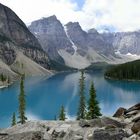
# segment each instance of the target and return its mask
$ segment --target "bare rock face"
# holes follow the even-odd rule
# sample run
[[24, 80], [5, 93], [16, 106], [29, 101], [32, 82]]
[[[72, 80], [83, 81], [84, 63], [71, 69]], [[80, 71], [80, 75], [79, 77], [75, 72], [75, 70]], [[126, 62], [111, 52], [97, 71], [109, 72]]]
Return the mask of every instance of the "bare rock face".
[[96, 140], [122, 140], [123, 138], [127, 138], [128, 137], [127, 132], [124, 131], [124, 130], [117, 128], [111, 128], [113, 129], [108, 129], [104, 130], [100, 129], [102, 130], [95, 130], [94, 132], [93, 139]]
[[116, 113], [112, 116], [115, 117], [122, 117], [125, 113], [126, 109], [121, 107], [115, 112]]
[[[109, 55], [115, 56], [114, 51], [112, 45], [107, 42], [104, 39], [101, 34], [97, 32], [97, 30], [93, 28], [94, 29], [91, 29], [87, 32], [86, 32], [83, 30], [78, 22], [70, 22], [64, 26], [68, 27], [67, 28], [67, 32], [69, 36], [74, 43], [78, 48], [78, 52], [82, 55], [87, 55], [87, 51], [90, 47], [92, 49], [101, 55], [105, 55], [105, 56], [109, 57]], [[99, 61], [98, 59], [97, 61]]]
[[16, 57], [16, 53], [13, 47], [13, 44], [9, 42], [1, 43], [0, 41], [0, 59], [4, 61], [2, 62], [4, 62], [9, 65], [10, 65], [15, 61]]
[[13, 63], [16, 57], [16, 55], [15, 50], [20, 49], [22, 50], [24, 54], [27, 54], [27, 56], [38, 63], [46, 68], [48, 68], [48, 64], [49, 62], [48, 57], [44, 51], [43, 50], [37, 39], [35, 37], [28, 29], [26, 26], [14, 12], [9, 8], [1, 4], [0, 5], [0, 56], [2, 57], [0, 57], [5, 63], [9, 65]]
[[[3, 140], [8, 140], [8, 138], [11, 138], [11, 140], [21, 140], [19, 139], [23, 138], [23, 140], [33, 140], [33, 138], [39, 140], [84, 140], [82, 139], [90, 140], [94, 139], [95, 140], [110, 140], [108, 139], [114, 140], [113, 138], [120, 140], [123, 138], [128, 138], [128, 135], [126, 130], [118, 125], [118, 122], [116, 126], [117, 127], [104, 127], [111, 123], [114, 122], [116, 121], [110, 118], [106, 119], [109, 121], [106, 123], [104, 123], [104, 118], [99, 118], [101, 119], [98, 119], [101, 124], [102, 125], [96, 124], [97, 121], [92, 120], [92, 125], [85, 125], [84, 126], [85, 122], [71, 121], [46, 121], [28, 122], [23, 125], [17, 125], [13, 127], [6, 129], [1, 130], [0, 133], [0, 138], [3, 138]], [[86, 123], [91, 124], [91, 121], [87, 120]], [[110, 123], [108, 122], [111, 121]]]
[[139, 55], [140, 53], [139, 45], [140, 43], [140, 39], [139, 41], [140, 36], [140, 32], [131, 32], [129, 33], [125, 33], [119, 41], [117, 45], [117, 46], [119, 50], [122, 54], [126, 54], [129, 53]]
[[64, 63], [62, 58], [61, 57], [58, 53], [59, 50], [62, 49], [67, 50], [65, 51], [72, 52], [73, 50], [71, 46], [73, 46], [72, 45], [68, 38], [67, 38], [66, 34], [64, 30], [64, 28], [60, 22], [56, 17], [57, 16], [50, 16], [52, 17], [45, 18], [32, 22], [30, 26], [29, 27], [30, 31], [37, 37], [43, 48], [48, 54], [51, 59], [53, 60], [57, 60], [61, 62], [62, 63]]
[[135, 122], [131, 129], [134, 133], [139, 133], [140, 131], [140, 120], [137, 122]]
[[114, 115], [114, 117], [120, 118], [122, 117], [124, 121], [128, 122], [129, 126], [128, 124], [128, 128], [131, 128], [131, 130], [136, 136], [132, 136], [132, 138], [134, 137], [136, 140], [138, 136], [139, 138], [140, 128], [140, 103], [137, 104], [127, 109], [121, 108], [120, 107]]
[[117, 63], [122, 63], [134, 60], [136, 60], [136, 55], [140, 55], [140, 51], [139, 47], [140, 43], [139, 37], [140, 39], [140, 31], [130, 32], [124, 32], [112, 33], [108, 32], [104, 33], [100, 33], [95, 29], [94, 28], [89, 30], [90, 31], [85, 31], [83, 30], [78, 22], [70, 22], [63, 26], [60, 21], [55, 17], [57, 16], [50, 16], [52, 17], [45, 18], [32, 22], [32, 23], [29, 27], [30, 31], [36, 36], [46, 52], [48, 53], [50, 58], [55, 61], [60, 63], [64, 63], [64, 61], [66, 65], [70, 66], [69, 61], [68, 63], [67, 56], [72, 57], [73, 62], [72, 66], [77, 64], [77, 59], [79, 60], [83, 60], [88, 64], [84, 67], [91, 65], [90, 64], [98, 62]]
[[[108, 33], [99, 33], [95, 28], [91, 29], [87, 32], [83, 30], [78, 22], [70, 22], [63, 26], [60, 21], [55, 17], [57, 16], [50, 16], [52, 17], [45, 18], [32, 22], [32, 23], [29, 27], [30, 31], [37, 37], [40, 43], [48, 54], [51, 59], [56, 61], [57, 62], [65, 64], [68, 66], [71, 66], [77, 68], [76, 63], [77, 65], [77, 60], [79, 60], [84, 61], [82, 62], [87, 64], [83, 67], [88, 67], [90, 64], [98, 62], [117, 63], [123, 63], [128, 61], [135, 60], [136, 58], [130, 55], [139, 55], [140, 51], [139, 46], [140, 42], [139, 37], [140, 39], [140, 33], [139, 31], [133, 32], [128, 32], [112, 33], [106, 32]], [[69, 58], [67, 57], [72, 58], [72, 62], [70, 63], [67, 59]]]
[[80, 126], [83, 127], [99, 127], [97, 128], [108, 127], [108, 126], [111, 127], [112, 126], [116, 128], [123, 128], [127, 125], [124, 123], [122, 123], [116, 120], [114, 120], [108, 117], [102, 117], [102, 119], [98, 118], [100, 119], [86, 120], [81, 120], [79, 123]]
[[[58, 140], [107, 140], [139, 140], [140, 138], [140, 120], [133, 121], [133, 119], [138, 117], [140, 113], [133, 115], [129, 118], [129, 122], [127, 116], [123, 118], [118, 119], [114, 117], [103, 117], [96, 119], [90, 120], [70, 121], [30, 121], [22, 125], [18, 124], [17, 125], [10, 128], [10, 127], [6, 129], [0, 129], [0, 139], [7, 140]], [[138, 104], [127, 110], [135, 111], [133, 110], [137, 109], [139, 110], [139, 109]]]
[[[37, 48], [41, 48], [40, 45], [37, 40], [30, 32], [26, 26], [20, 19], [12, 10], [5, 6], [1, 4], [0, 5], [0, 34], [4, 36], [5, 36], [13, 41], [18, 45], [20, 46], [25, 45], [30, 45]], [[24, 46], [27, 47], [29, 46]]]
[[[116, 57], [115, 53], [114, 55], [113, 47], [109, 43], [105, 41], [101, 34], [100, 34], [94, 29], [92, 29], [87, 32], [83, 30], [78, 22], [70, 22], [63, 26], [60, 21], [55, 17], [57, 16], [50, 16], [52, 17], [45, 18], [32, 22], [30, 26], [28, 27], [31, 32], [36, 36], [46, 52], [47, 52], [50, 58], [55, 61], [60, 63], [64, 63], [68, 66], [77, 68], [81, 68], [80, 66], [78, 67], [77, 65], [77, 61], [82, 61], [84, 65], [84, 67], [88, 66], [92, 63], [97, 62], [101, 62], [101, 61], [105, 62], [112, 61], [112, 58]], [[71, 58], [72, 62], [69, 62], [69, 58]]]
[[102, 36], [102, 35], [97, 32], [96, 33], [94, 29], [92, 29], [88, 31], [88, 36], [87, 45], [91, 48], [92, 48], [98, 52], [100, 52], [98, 53], [109, 57], [109, 55], [115, 56], [114, 51], [112, 45], [107, 42]]
[[138, 110], [139, 112], [140, 110], [140, 103], [137, 104], [133, 106], [127, 110], [126, 109], [126, 113], [127, 113]]
[[132, 118], [133, 123], [134, 122], [139, 121], [140, 117], [140, 103], [137, 104], [127, 109], [123, 108], [119, 108], [113, 116], [114, 117], [119, 117], [117, 118], [121, 117], [128, 118]]
[[78, 48], [82, 48], [86, 49], [87, 47], [86, 42], [87, 44], [87, 33], [84, 31], [82, 29], [79, 23], [77, 22], [70, 22], [65, 25], [67, 29], [67, 32], [70, 38]]
[[111, 44], [114, 49], [114, 53], [116, 50], [116, 52], [118, 51], [122, 54], [126, 55], [127, 54], [140, 55], [140, 51], [139, 46], [140, 42], [139, 37], [140, 39], [140, 33], [139, 31], [136, 31], [132, 32], [126, 32], [110, 33], [106, 33], [102, 34], [102, 35], [107, 42]]
[[40, 132], [24, 132], [26, 133], [17, 134], [5, 135], [7, 134], [3, 135], [1, 133], [0, 138], [0, 139], [5, 140], [22, 140], [20, 139], [25, 140], [43, 140], [43, 134]]

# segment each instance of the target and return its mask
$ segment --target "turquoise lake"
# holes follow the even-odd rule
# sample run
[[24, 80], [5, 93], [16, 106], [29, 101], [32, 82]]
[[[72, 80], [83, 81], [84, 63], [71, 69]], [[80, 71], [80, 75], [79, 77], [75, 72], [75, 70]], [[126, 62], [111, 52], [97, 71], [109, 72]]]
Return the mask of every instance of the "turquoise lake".
[[[80, 72], [75, 72], [71, 73], [68, 72], [64, 73], [60, 73], [53, 76], [49, 78], [43, 77], [34, 77], [25, 79], [25, 84], [26, 100], [27, 104], [26, 109], [26, 114], [29, 120], [53, 120], [57, 116], [58, 116], [61, 105], [64, 105], [67, 113], [67, 118], [71, 119], [75, 119], [75, 116], [77, 112], [78, 102], [79, 97], [78, 94], [78, 87], [79, 83], [78, 83], [80, 76]], [[97, 94], [97, 98], [100, 103], [101, 111], [103, 115], [107, 115], [112, 116], [118, 107], [123, 107], [127, 108], [139, 102], [140, 102], [140, 82], [136, 82], [118, 81], [108, 80], [104, 79], [103, 73], [97, 72], [89, 72], [84, 74], [86, 78], [85, 81], [86, 89], [85, 93], [88, 100], [88, 92], [91, 81], [94, 81], [95, 86]], [[0, 127], [6, 127], [10, 126], [11, 122], [11, 117], [14, 111], [16, 113], [18, 118], [18, 104], [19, 86], [19, 82], [15, 82], [14, 84], [9, 87], [4, 89], [0, 89]]]

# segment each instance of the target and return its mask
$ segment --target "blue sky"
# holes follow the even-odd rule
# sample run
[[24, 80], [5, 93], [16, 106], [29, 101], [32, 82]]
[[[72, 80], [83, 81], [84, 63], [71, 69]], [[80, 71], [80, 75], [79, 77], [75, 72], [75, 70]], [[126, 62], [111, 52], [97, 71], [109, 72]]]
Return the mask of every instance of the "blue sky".
[[83, 6], [85, 2], [85, 0], [71, 0], [72, 2], [76, 2], [78, 6], [79, 11]]
[[26, 24], [43, 17], [48, 17], [52, 15], [56, 15], [59, 20], [64, 24], [68, 23], [70, 21], [75, 22], [79, 22], [83, 29], [87, 30], [91, 28], [95, 28], [99, 30], [100, 31], [102, 31], [107, 28], [113, 32], [114, 31], [132, 31], [140, 29], [140, 0], [22, 0], [24, 1], [18, 0], [0, 0], [0, 2], [6, 5], [16, 12], [17, 14]]

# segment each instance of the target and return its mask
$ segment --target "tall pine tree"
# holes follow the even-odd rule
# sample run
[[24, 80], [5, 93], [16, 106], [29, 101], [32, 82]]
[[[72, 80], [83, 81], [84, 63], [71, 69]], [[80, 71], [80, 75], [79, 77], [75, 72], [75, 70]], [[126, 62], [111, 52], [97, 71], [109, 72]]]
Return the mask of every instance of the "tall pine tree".
[[59, 117], [59, 120], [65, 121], [66, 117], [64, 106], [61, 106]]
[[25, 115], [26, 105], [25, 97], [24, 86], [24, 75], [21, 76], [20, 88], [19, 101], [19, 123], [24, 124], [26, 122], [27, 118]]
[[16, 124], [16, 116], [14, 112], [12, 118], [12, 122], [11, 126], [17, 125]]
[[97, 118], [103, 114], [100, 113], [100, 109], [99, 104], [96, 98], [96, 93], [93, 82], [91, 84], [89, 93], [90, 95], [88, 103], [88, 106], [87, 119], [93, 119]]
[[80, 96], [79, 102], [79, 106], [77, 114], [77, 120], [84, 119], [85, 119], [86, 115], [86, 109], [85, 94], [85, 82], [84, 71], [81, 71], [81, 78], [79, 80], [79, 98]]

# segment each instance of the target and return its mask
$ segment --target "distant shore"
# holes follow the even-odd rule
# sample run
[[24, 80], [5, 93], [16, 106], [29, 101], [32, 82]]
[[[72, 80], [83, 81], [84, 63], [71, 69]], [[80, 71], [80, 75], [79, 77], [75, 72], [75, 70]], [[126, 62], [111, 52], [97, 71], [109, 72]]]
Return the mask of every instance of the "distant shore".
[[104, 76], [105, 79], [110, 80], [122, 81], [133, 82], [140, 82], [140, 80], [138, 79], [119, 79], [106, 76]]

